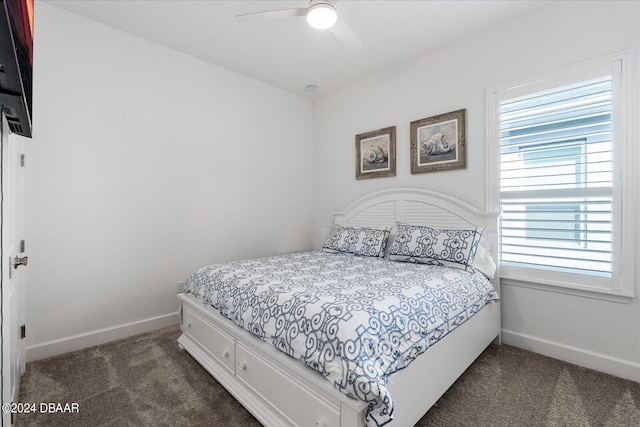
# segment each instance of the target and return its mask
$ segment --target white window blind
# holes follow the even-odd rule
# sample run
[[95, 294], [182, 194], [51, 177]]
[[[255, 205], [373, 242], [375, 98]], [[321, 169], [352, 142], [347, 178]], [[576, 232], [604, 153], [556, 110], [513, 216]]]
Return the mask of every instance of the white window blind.
[[612, 225], [614, 220], [612, 210], [613, 185], [612, 124], [612, 77], [607, 76], [516, 98], [502, 100], [499, 105], [499, 153], [501, 221], [501, 261], [505, 265], [542, 269], [610, 278], [612, 273]]
[[634, 179], [634, 112], [632, 51], [624, 51], [487, 89], [487, 135], [489, 154], [487, 161], [487, 207], [500, 211], [500, 279], [505, 284], [624, 302], [634, 297], [635, 206], [637, 194]]

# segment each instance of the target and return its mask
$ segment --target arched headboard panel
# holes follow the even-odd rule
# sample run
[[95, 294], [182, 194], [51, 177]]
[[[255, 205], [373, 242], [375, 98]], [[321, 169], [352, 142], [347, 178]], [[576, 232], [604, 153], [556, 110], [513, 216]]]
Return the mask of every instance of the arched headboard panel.
[[343, 211], [334, 213], [335, 224], [371, 226], [376, 223], [382, 226], [393, 226], [397, 221], [408, 222], [418, 225], [428, 225], [440, 227], [449, 226], [467, 227], [471, 225], [480, 226], [492, 231], [497, 231], [497, 219], [500, 213], [481, 211], [464, 202], [445, 194], [429, 190], [409, 188], [398, 188], [385, 190], [373, 193], [354, 202]]

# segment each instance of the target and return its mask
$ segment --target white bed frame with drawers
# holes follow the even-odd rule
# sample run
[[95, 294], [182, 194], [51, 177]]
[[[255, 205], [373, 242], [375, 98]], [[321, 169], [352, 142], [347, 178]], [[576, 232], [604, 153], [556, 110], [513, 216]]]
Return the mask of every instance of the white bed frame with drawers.
[[[265, 426], [270, 426], [359, 427], [365, 425], [366, 404], [348, 397], [337, 390], [317, 372], [239, 327], [219, 314], [214, 308], [204, 305], [188, 294], [177, 295], [182, 302], [182, 333], [177, 344], [190, 354], [251, 413]], [[415, 360], [408, 367], [389, 376], [388, 390], [395, 406], [394, 419], [388, 426], [413, 426], [430, 408], [492, 341], [500, 342], [500, 302], [492, 302]], [[390, 227], [398, 221], [412, 224], [446, 228], [483, 227], [492, 247], [492, 254], [496, 258], [498, 213], [480, 211], [461, 201], [444, 194], [420, 189], [394, 189], [374, 193], [355, 202], [341, 212], [334, 214], [334, 223], [351, 226]], [[499, 271], [492, 282], [499, 293]]]

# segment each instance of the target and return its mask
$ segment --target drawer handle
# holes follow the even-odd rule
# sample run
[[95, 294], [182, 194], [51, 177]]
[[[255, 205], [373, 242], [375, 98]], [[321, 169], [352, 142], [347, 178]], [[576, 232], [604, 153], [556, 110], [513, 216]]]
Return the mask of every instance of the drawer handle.
[[221, 353], [222, 357], [224, 357], [225, 358], [229, 356], [229, 350], [225, 348], [224, 348]]
[[241, 371], [245, 371], [247, 367], [245, 362], [244, 361], [240, 361], [242, 362], [239, 362], [238, 367]]
[[327, 426], [325, 422], [321, 420], [316, 420], [315, 425], [315, 427], [325, 427]]
[[191, 328], [192, 324], [190, 320], [188, 321], [187, 322], [187, 327], [190, 328]]

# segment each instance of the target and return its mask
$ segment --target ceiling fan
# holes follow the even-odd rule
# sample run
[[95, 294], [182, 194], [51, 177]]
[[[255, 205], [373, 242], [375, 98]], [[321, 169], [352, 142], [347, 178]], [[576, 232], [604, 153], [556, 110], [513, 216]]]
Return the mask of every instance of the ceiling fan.
[[273, 20], [306, 17], [308, 23], [315, 28], [322, 29], [328, 29], [344, 44], [350, 49], [356, 52], [364, 51], [364, 45], [357, 35], [342, 19], [338, 19], [338, 13], [335, 5], [340, 0], [311, 0], [306, 8], [283, 9], [259, 12], [237, 15], [236, 18], [239, 22], [253, 22], [261, 20]]

